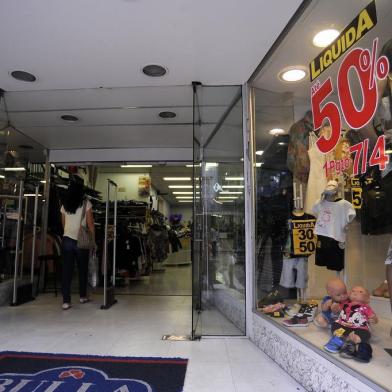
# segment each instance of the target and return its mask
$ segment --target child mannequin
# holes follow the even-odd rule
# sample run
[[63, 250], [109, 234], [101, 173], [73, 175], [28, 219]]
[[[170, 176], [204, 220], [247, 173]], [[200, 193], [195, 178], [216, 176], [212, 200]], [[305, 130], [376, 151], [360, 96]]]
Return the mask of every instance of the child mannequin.
[[326, 290], [328, 295], [323, 298], [321, 305], [321, 313], [318, 314], [313, 322], [319, 327], [326, 328], [330, 326], [338, 319], [340, 310], [340, 304], [346, 302], [348, 298], [347, 289], [345, 283], [341, 279], [337, 278], [333, 278], [327, 281]]
[[372, 350], [369, 344], [367, 343], [371, 336], [369, 328], [369, 324], [374, 324], [378, 322], [377, 316], [368, 304], [370, 299], [369, 292], [364, 288], [360, 286], [354, 286], [349, 294], [349, 300], [340, 305], [341, 311], [338, 320], [333, 323], [331, 327], [331, 331], [334, 336], [330, 340], [323, 348], [332, 353], [337, 353], [342, 349], [342, 356], [349, 358], [355, 358], [360, 361], [367, 362], [371, 359], [372, 354]]

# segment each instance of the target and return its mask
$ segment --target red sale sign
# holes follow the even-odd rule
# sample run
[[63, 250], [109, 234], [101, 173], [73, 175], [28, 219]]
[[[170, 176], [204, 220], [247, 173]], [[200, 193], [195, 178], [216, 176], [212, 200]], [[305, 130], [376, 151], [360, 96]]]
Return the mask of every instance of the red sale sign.
[[[326, 154], [334, 150], [340, 139], [343, 121], [353, 130], [359, 129], [367, 125], [373, 118], [377, 110], [379, 99], [379, 93], [376, 80], [382, 80], [387, 77], [389, 70], [389, 62], [386, 56], [377, 57], [378, 45], [378, 38], [374, 38], [372, 49], [354, 48], [345, 55], [339, 67], [335, 84], [331, 77], [321, 83], [318, 79], [311, 88], [311, 103], [315, 132], [328, 123], [331, 129], [330, 137], [320, 136], [316, 144], [321, 153]], [[368, 139], [350, 147], [350, 153], [354, 155], [353, 175], [364, 174], [369, 166], [379, 166], [380, 170], [384, 170], [390, 158], [385, 153], [385, 137], [380, 135], [368, 161], [369, 143]], [[357, 77], [361, 91], [362, 105], [358, 108], [355, 102], [349, 77], [350, 73]], [[337, 87], [338, 105], [331, 99], [335, 85]]]

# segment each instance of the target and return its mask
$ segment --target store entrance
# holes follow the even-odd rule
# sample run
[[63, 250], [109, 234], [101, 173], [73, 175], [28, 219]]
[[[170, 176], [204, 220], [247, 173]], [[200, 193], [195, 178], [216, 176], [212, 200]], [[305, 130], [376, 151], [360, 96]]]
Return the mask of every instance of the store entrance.
[[[92, 206], [96, 236], [96, 249], [90, 251], [88, 283], [90, 292], [101, 301], [105, 288], [114, 288], [114, 296], [119, 302], [122, 295], [155, 296], [188, 296], [191, 309], [192, 282], [191, 245], [192, 197], [188, 196], [192, 186], [192, 168], [186, 167], [187, 162], [147, 163], [111, 163], [69, 165], [65, 164], [57, 164], [51, 166], [48, 236], [62, 236], [62, 230], [60, 209], [68, 190], [71, 181], [83, 181], [86, 195]], [[78, 282], [76, 267], [72, 283], [72, 293], [76, 296], [78, 292]], [[61, 279], [58, 275], [45, 277], [51, 281], [47, 285], [58, 286]]]

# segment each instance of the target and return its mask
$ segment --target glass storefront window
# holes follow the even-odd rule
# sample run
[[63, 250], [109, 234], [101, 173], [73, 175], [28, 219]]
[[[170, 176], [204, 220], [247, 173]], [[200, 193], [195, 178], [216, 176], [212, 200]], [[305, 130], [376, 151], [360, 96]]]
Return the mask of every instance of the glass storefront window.
[[391, 256], [392, 224], [392, 162], [390, 156], [392, 149], [392, 32], [390, 28], [392, 5], [389, 1], [312, 1], [251, 83], [255, 93], [255, 116], [256, 252], [256, 311], [325, 353], [334, 353], [333, 360], [350, 367], [388, 390], [392, 390], [389, 372], [392, 358], [385, 348], [390, 348], [392, 276]]

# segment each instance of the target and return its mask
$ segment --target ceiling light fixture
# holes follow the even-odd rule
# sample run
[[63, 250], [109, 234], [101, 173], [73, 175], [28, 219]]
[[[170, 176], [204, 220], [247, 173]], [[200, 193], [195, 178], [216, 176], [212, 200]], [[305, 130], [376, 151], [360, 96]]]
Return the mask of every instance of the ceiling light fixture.
[[326, 29], [319, 32], [314, 36], [313, 40], [313, 44], [317, 47], [323, 48], [327, 46], [333, 42], [339, 35], [340, 34], [338, 30], [334, 29]]
[[62, 114], [61, 119], [67, 122], [75, 122], [79, 121], [79, 118], [75, 116], [71, 115], [63, 115]]
[[152, 166], [153, 165], [145, 164], [125, 164], [120, 166], [122, 167], [120, 168], [151, 168]]
[[4, 175], [0, 175], [0, 179], [5, 179], [5, 176]]
[[193, 191], [173, 191], [175, 192], [171, 192], [175, 195], [193, 195]]
[[163, 177], [163, 180], [166, 181], [190, 181], [191, 179], [191, 177]]
[[260, 156], [265, 152], [263, 150], [259, 150], [255, 152], [255, 154]]
[[[176, 196], [176, 199], [180, 199], [178, 200], [185, 199], [192, 199], [195, 197], [193, 196]], [[197, 196], [196, 195], [196, 199], [198, 199], [201, 197]]]
[[283, 142], [279, 142], [278, 145], [283, 146], [284, 146], [288, 143]]
[[164, 76], [167, 72], [167, 70], [163, 66], [155, 64], [151, 64], [143, 67], [142, 72], [146, 75], [152, 77], [160, 77]]
[[46, 180], [41, 180], [40, 183], [45, 184], [46, 184]]
[[219, 196], [219, 200], [222, 199], [232, 199], [230, 200], [238, 199], [238, 197], [234, 196]]
[[307, 73], [306, 70], [298, 67], [294, 67], [281, 71], [278, 75], [280, 79], [286, 82], [297, 82], [303, 80], [306, 76]]
[[222, 191], [219, 193], [220, 195], [225, 194], [243, 194], [243, 192], [241, 191]]
[[225, 180], [228, 181], [243, 181], [244, 179], [244, 177], [225, 177]]
[[235, 201], [233, 200], [221, 200], [222, 203], [232, 203]]
[[5, 168], [0, 169], [6, 171], [8, 172], [17, 171], [23, 171], [27, 170], [23, 167], [7, 167]]
[[[36, 196], [35, 193], [26, 193], [25, 192], [24, 197], [34, 197]], [[42, 197], [42, 195], [40, 194], [36, 195], [39, 197]]]
[[239, 189], [243, 189], [244, 187], [244, 185], [222, 185], [222, 188], [228, 188]]
[[37, 80], [36, 76], [28, 72], [24, 71], [17, 70], [11, 72], [11, 75], [14, 79], [25, 82], [34, 82]]
[[187, 168], [200, 167], [201, 166], [200, 162], [199, 164], [187, 164], [186, 166]]
[[208, 168], [211, 167], [218, 167], [219, 165], [218, 163], [214, 162], [206, 162], [205, 166]]
[[[169, 185], [168, 188], [173, 189], [192, 189], [193, 187], [193, 185]], [[200, 186], [195, 186], [198, 187]]]
[[176, 118], [174, 117], [176, 117], [176, 113], [169, 111], [163, 111], [159, 113], [159, 117], [166, 119]]
[[256, 167], [260, 167], [265, 163], [261, 162], [259, 162], [255, 164]]
[[182, 203], [193, 203], [193, 200], [177, 200], [177, 202]]
[[286, 133], [287, 132], [283, 129], [279, 128], [274, 128], [269, 131], [269, 135], [270, 134], [274, 136], [282, 135]]

